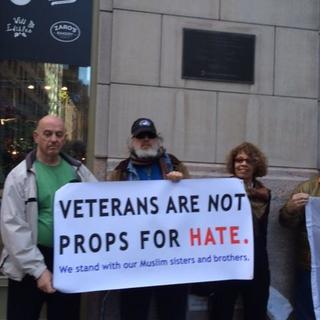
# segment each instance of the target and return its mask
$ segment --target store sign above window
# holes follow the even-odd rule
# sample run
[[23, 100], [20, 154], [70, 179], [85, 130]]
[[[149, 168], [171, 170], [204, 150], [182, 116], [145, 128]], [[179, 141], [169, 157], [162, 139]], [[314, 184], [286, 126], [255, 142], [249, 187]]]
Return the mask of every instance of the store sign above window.
[[0, 59], [13, 59], [29, 61], [46, 62], [86, 66], [90, 65], [91, 35], [92, 14], [87, 14], [92, 12], [92, 0], [4, 0], [1, 5], [0, 18]]

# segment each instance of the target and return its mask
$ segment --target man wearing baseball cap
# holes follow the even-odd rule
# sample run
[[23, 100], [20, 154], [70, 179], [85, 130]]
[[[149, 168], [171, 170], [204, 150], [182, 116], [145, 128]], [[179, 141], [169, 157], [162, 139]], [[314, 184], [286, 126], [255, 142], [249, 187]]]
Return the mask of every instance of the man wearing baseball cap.
[[[119, 163], [111, 174], [111, 180], [116, 181], [155, 180], [168, 179], [172, 181], [178, 181], [184, 178], [189, 178], [189, 174], [185, 166], [174, 156], [166, 152], [163, 146], [163, 140], [159, 135], [152, 120], [145, 118], [139, 118], [132, 124], [131, 131], [131, 137], [128, 144], [129, 150], [129, 157]], [[162, 286], [135, 288], [122, 290], [120, 296], [121, 304], [121, 320], [147, 320], [151, 298], [154, 297], [158, 313], [159, 320], [186, 320], [187, 298], [187, 285], [171, 285], [169, 286]]]

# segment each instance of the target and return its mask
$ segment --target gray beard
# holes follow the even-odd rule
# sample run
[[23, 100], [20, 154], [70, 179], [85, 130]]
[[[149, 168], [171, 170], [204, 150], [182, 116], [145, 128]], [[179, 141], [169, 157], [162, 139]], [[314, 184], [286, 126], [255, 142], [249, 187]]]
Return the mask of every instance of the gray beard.
[[135, 149], [133, 150], [137, 157], [140, 158], [154, 158], [158, 156], [159, 152], [159, 148], [156, 146], [146, 150], [140, 149]]

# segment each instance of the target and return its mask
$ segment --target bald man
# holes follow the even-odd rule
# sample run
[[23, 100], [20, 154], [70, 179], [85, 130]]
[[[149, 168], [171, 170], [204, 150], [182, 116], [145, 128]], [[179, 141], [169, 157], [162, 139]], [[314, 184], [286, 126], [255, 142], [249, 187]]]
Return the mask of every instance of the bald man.
[[4, 246], [0, 262], [1, 272], [9, 277], [8, 286], [7, 320], [34, 320], [39, 319], [42, 305], [47, 302], [47, 320], [80, 319], [80, 294], [64, 294], [55, 290], [52, 284], [53, 252], [53, 201], [55, 192], [66, 183], [76, 181], [97, 181], [92, 173], [80, 162], [62, 153], [61, 150], [66, 140], [66, 130], [63, 120], [57, 116], [49, 115], [41, 118], [33, 134], [36, 145], [36, 149], [30, 152], [25, 159], [8, 174], [4, 186], [1, 206], [0, 223], [2, 239]]

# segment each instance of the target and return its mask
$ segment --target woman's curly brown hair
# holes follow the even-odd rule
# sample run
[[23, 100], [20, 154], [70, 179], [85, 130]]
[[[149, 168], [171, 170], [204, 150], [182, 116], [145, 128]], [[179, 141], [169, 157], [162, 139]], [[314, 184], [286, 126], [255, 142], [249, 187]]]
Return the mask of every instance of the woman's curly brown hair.
[[253, 177], [262, 177], [266, 175], [267, 173], [267, 159], [263, 152], [257, 147], [253, 144], [248, 142], [244, 142], [231, 150], [227, 158], [226, 164], [227, 170], [229, 173], [234, 174], [234, 164], [236, 156], [240, 153], [243, 152], [252, 160], [253, 160], [253, 164], [254, 168]]

